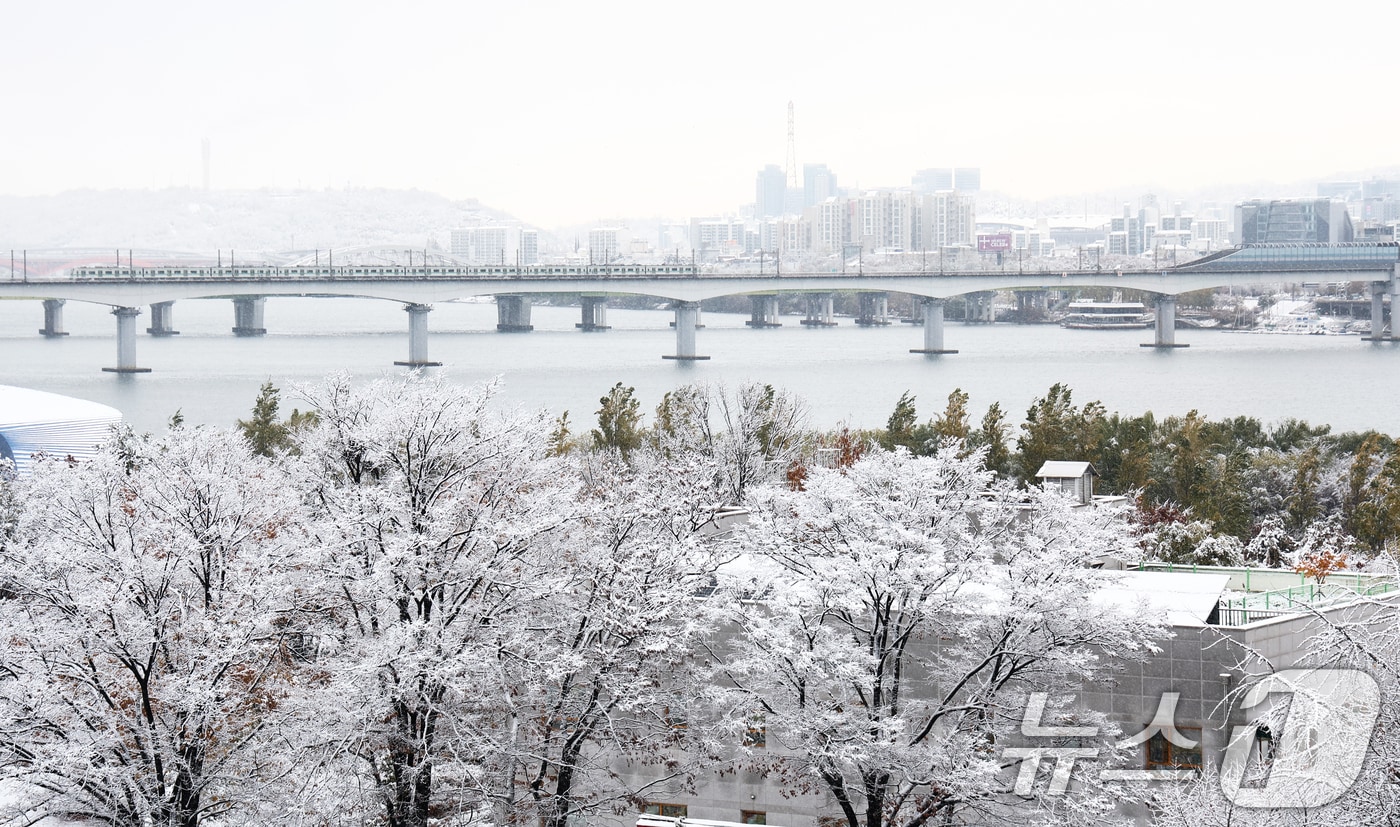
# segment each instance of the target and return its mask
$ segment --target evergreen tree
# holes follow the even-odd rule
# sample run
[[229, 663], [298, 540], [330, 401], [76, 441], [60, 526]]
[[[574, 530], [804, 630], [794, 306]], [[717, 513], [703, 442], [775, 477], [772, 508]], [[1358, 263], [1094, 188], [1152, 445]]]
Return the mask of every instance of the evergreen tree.
[[980, 428], [969, 435], [969, 446], [973, 449], [984, 449], [986, 453], [984, 460], [985, 467], [1003, 477], [1011, 474], [1011, 456], [1008, 446], [1010, 429], [1000, 405], [994, 402], [988, 409], [981, 422]]
[[879, 438], [880, 445], [887, 450], [892, 450], [900, 445], [915, 452], [915, 436], [917, 413], [915, 404], [916, 398], [906, 390], [901, 396], [887, 422], [886, 430]]
[[279, 420], [278, 415], [280, 391], [269, 380], [264, 382], [253, 408], [252, 417], [248, 420], [238, 420], [237, 425], [250, 445], [254, 453], [261, 456], [270, 457], [287, 449], [290, 444], [290, 436], [288, 426]]
[[634, 387], [624, 387], [620, 381], [606, 395], [600, 398], [600, 407], [597, 412], [598, 427], [591, 432], [595, 448], [616, 449], [625, 456], [642, 445], [643, 435], [639, 402], [634, 397]]
[[945, 411], [936, 417], [932, 424], [933, 437], [939, 442], [951, 438], [965, 444], [971, 432], [967, 408], [969, 395], [956, 387], [949, 395]]

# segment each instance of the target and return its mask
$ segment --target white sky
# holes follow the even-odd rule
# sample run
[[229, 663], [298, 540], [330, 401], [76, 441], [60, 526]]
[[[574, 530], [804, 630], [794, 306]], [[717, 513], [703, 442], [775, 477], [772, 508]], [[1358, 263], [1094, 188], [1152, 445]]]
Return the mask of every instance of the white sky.
[[796, 102], [798, 162], [827, 162], [845, 185], [900, 186], [923, 166], [981, 166], [984, 187], [1033, 198], [1142, 184], [1177, 190], [1215, 183], [1292, 180], [1400, 162], [1393, 41], [1400, 12], [1395, 0], [1324, 3], [1295, 0], [1178, 0], [1174, 2], [831, 2], [465, 2], [240, 0], [236, 2], [7, 2], [0, 67], [7, 117], [0, 135], [0, 193], [37, 194], [76, 188], [199, 186], [202, 137], [212, 139], [214, 187], [414, 187], [482, 201], [544, 226], [655, 214], [675, 217], [729, 211], [753, 199], [754, 175], [764, 163], [785, 163], [787, 101]]

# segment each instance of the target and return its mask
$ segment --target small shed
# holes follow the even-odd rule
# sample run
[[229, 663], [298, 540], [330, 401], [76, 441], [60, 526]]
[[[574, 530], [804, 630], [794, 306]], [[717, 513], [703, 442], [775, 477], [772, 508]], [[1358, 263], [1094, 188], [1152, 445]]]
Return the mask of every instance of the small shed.
[[1088, 505], [1094, 500], [1094, 478], [1100, 475], [1090, 462], [1057, 461], [1046, 461], [1036, 475], [1045, 486], [1056, 487], [1075, 498], [1081, 505]]

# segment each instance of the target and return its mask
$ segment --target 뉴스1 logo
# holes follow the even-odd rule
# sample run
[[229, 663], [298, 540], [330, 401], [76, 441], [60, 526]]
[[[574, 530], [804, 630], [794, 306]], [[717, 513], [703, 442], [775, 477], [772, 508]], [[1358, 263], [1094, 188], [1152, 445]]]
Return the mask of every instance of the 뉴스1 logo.
[[1267, 781], [1263, 786], [1244, 786], [1246, 770], [1258, 725], [1234, 727], [1219, 774], [1223, 794], [1236, 805], [1254, 808], [1315, 808], [1331, 803], [1345, 793], [1359, 776], [1380, 706], [1380, 691], [1377, 682], [1363, 671], [1328, 669], [1290, 669], [1267, 676], [1248, 690], [1241, 708], [1248, 710], [1262, 705], [1272, 694], [1285, 693], [1291, 696], [1286, 718], [1281, 728], [1276, 754], [1268, 768]]
[[[1288, 711], [1268, 766], [1255, 766], [1265, 774], [1263, 786], [1246, 785], [1246, 773], [1260, 727], [1258, 723], [1234, 727], [1220, 769], [1222, 794], [1238, 806], [1254, 808], [1314, 808], [1329, 804], [1346, 792], [1359, 776], [1380, 706], [1379, 684], [1362, 671], [1339, 669], [1290, 669], [1267, 675], [1247, 691], [1240, 709], [1247, 711], [1259, 708], [1273, 695], [1289, 695]], [[1048, 793], [1055, 796], [1066, 792], [1076, 760], [1098, 758], [1098, 747], [1005, 747], [1002, 757], [1020, 762], [1014, 793], [1030, 797], [1042, 760], [1054, 760]], [[1177, 748], [1192, 749], [1199, 745], [1176, 729], [1175, 714], [1179, 693], [1163, 693], [1152, 721], [1139, 733], [1116, 742], [1119, 749], [1141, 745], [1158, 735]], [[1097, 736], [1097, 726], [1042, 726], [1047, 693], [1030, 694], [1021, 726], [1021, 734], [1029, 738]], [[1197, 776], [1193, 769], [1104, 769], [1097, 774], [1102, 781], [1185, 781]]]

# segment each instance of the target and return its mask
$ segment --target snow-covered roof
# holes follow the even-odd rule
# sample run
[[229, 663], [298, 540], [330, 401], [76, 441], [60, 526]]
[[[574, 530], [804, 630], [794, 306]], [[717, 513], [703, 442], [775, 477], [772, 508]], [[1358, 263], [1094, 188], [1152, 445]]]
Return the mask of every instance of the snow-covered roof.
[[13, 460], [19, 475], [28, 473], [33, 453], [43, 452], [60, 457], [88, 458], [95, 454], [97, 446], [107, 439], [112, 426], [120, 423], [122, 416], [116, 409], [99, 403], [26, 388], [0, 385], [0, 453]]
[[1066, 479], [1083, 477], [1086, 472], [1099, 477], [1097, 470], [1088, 462], [1056, 461], [1046, 461], [1035, 475], [1039, 478]]
[[1130, 610], [1143, 605], [1164, 612], [1169, 624], [1174, 626], [1199, 627], [1207, 625], [1206, 620], [1216, 608], [1229, 582], [1229, 574], [1212, 574], [1130, 570], [1108, 572], [1102, 586], [1096, 590], [1092, 598], [1096, 604]]

